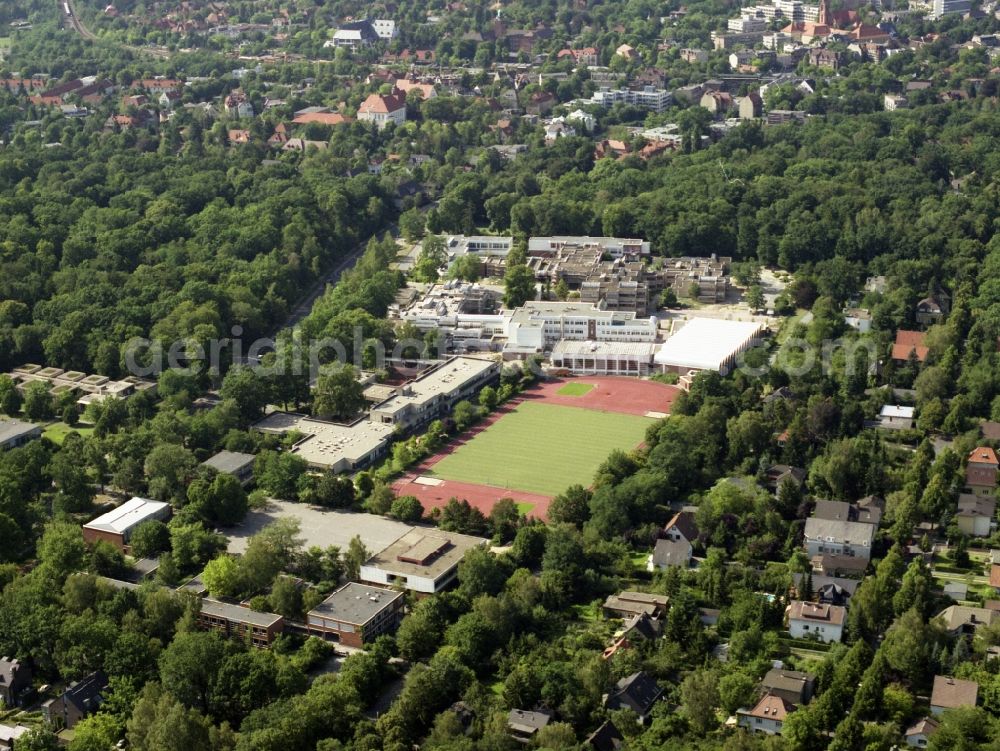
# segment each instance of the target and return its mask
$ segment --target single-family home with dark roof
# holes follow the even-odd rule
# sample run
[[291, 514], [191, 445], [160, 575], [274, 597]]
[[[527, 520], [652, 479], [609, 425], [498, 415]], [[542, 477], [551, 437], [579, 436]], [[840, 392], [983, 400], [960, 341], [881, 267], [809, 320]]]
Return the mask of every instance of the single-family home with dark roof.
[[529, 711], [517, 709], [512, 709], [508, 716], [508, 727], [510, 734], [516, 741], [526, 744], [530, 743], [534, 736], [543, 728], [549, 724], [551, 717], [548, 713], [540, 711]]
[[640, 671], [618, 681], [612, 691], [604, 697], [604, 707], [610, 710], [630, 708], [639, 716], [640, 722], [644, 722], [655, 704], [663, 695], [663, 691], [652, 677], [645, 673]]
[[766, 694], [771, 694], [780, 697], [790, 704], [797, 705], [807, 704], [812, 698], [815, 685], [815, 677], [807, 673], [779, 668], [773, 668], [764, 675], [759, 688]]
[[71, 683], [62, 694], [42, 704], [42, 714], [47, 723], [52, 727], [72, 729], [80, 720], [97, 710], [104, 698], [108, 685], [108, 679], [103, 672], [98, 671], [77, 682]]
[[611, 721], [606, 721], [585, 739], [585, 744], [595, 751], [621, 751], [624, 747], [624, 739], [620, 732]]
[[2, 656], [0, 660], [0, 703], [9, 708], [20, 706], [22, 698], [32, 686], [32, 670], [30, 665], [8, 656]]

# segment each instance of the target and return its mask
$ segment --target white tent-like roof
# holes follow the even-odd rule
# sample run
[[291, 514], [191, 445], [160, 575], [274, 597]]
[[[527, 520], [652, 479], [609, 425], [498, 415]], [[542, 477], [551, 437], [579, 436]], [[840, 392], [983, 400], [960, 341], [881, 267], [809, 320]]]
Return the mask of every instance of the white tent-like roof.
[[702, 318], [693, 318], [669, 338], [655, 355], [654, 362], [659, 366], [682, 369], [722, 371], [732, 365], [736, 355], [752, 346], [762, 331], [764, 325], [759, 323]]

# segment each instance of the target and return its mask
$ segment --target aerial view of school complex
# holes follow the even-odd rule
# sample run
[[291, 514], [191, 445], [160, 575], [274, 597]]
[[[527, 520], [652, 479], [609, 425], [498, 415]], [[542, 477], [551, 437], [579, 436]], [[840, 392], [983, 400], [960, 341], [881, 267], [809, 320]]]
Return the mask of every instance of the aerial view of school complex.
[[3, 0], [0, 4], [0, 751], [1000, 751], [1000, 0]]

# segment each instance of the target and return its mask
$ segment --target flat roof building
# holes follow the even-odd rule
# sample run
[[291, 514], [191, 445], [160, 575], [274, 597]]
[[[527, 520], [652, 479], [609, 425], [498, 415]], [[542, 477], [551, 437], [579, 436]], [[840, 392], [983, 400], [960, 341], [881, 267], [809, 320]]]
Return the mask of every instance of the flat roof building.
[[210, 467], [220, 473], [232, 475], [245, 485], [253, 480], [253, 468], [256, 457], [252, 454], [222, 450], [202, 463], [203, 466]]
[[87, 523], [83, 527], [83, 537], [86, 542], [92, 544], [100, 540], [108, 542], [120, 550], [127, 552], [129, 540], [133, 531], [144, 522], [156, 520], [165, 521], [171, 516], [171, 507], [168, 503], [134, 497], [127, 502]]
[[670, 336], [655, 355], [654, 362], [663, 372], [685, 373], [689, 371], [711, 370], [725, 375], [736, 365], [738, 356], [755, 345], [759, 340], [764, 328], [762, 323], [702, 318], [693, 318]]
[[21, 446], [30, 441], [41, 437], [42, 433], [41, 426], [15, 419], [2, 419], [0, 423], [0, 449], [7, 450]]
[[372, 408], [369, 417], [372, 423], [390, 426], [417, 427], [447, 414], [457, 402], [471, 397], [482, 388], [500, 377], [500, 362], [491, 359], [459, 356], [454, 357], [410, 382], [398, 388], [393, 396]]
[[200, 629], [217, 631], [225, 637], [246, 640], [256, 648], [267, 648], [284, 631], [284, 618], [278, 614], [256, 611], [240, 605], [227, 603], [203, 597], [197, 622]]
[[389, 439], [393, 432], [393, 426], [362, 419], [350, 425], [330, 422], [295, 413], [274, 412], [255, 424], [254, 428], [260, 432], [282, 434], [292, 431], [301, 432], [306, 436], [293, 446], [292, 451], [302, 457], [311, 467], [339, 472], [347, 472], [366, 466], [384, 454]]
[[576, 375], [622, 375], [643, 376], [649, 374], [657, 345], [652, 343], [602, 342], [585, 341], [560, 341], [552, 349], [550, 360], [553, 367], [567, 370]]
[[402, 617], [405, 600], [403, 592], [354, 582], [348, 582], [307, 614], [306, 622], [309, 632], [328, 640], [335, 640], [345, 645], [359, 648], [381, 635], [394, 632]]
[[456, 578], [458, 565], [468, 550], [485, 545], [487, 541], [482, 538], [448, 532], [435, 528], [415, 528], [369, 559], [360, 569], [359, 577], [364, 581], [383, 586], [397, 586], [424, 594], [432, 594], [443, 590]]
[[650, 254], [650, 242], [638, 239], [607, 237], [572, 236], [548, 236], [544, 237], [531, 237], [528, 241], [528, 255], [536, 255], [548, 251], [554, 251], [568, 246], [593, 247], [598, 247], [613, 257], [632, 256], [644, 256]]

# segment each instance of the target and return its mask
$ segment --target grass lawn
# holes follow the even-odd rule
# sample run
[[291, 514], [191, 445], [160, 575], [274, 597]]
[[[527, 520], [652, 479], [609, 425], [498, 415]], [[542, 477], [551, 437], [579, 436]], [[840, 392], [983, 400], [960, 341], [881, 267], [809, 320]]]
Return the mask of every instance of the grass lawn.
[[94, 427], [71, 427], [64, 422], [57, 422], [46, 427], [42, 435], [58, 445], [61, 445], [69, 433], [74, 432], [78, 433], [82, 436], [87, 437], [93, 435], [94, 431]]
[[536, 504], [528, 502], [517, 502], [516, 505], [518, 512], [523, 516], [527, 516], [530, 512], [534, 510]]
[[601, 412], [537, 402], [525, 402], [435, 464], [428, 473], [447, 480], [490, 485], [554, 496], [574, 484], [590, 485], [595, 471], [613, 449], [631, 450], [642, 442], [651, 419], [639, 416]]
[[582, 383], [568, 383], [557, 390], [556, 394], [563, 396], [576, 397], [585, 395], [595, 388], [594, 384]]

